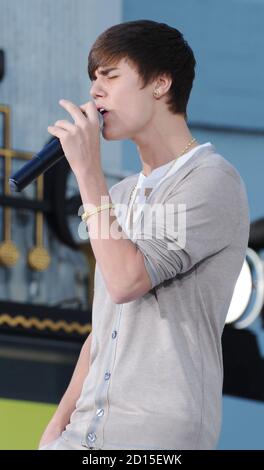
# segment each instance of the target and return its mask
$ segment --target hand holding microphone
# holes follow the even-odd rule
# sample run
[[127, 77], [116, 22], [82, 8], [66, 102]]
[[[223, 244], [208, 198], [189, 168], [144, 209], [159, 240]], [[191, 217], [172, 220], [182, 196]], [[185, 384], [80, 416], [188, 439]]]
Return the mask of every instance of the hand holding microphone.
[[[32, 159], [26, 163], [23, 167], [16, 172], [10, 177], [9, 182], [11, 191], [19, 192], [32, 182], [39, 176], [50, 168], [62, 158], [64, 157], [64, 151], [61, 144], [59, 137], [54, 137], [51, 142], [44, 146], [42, 150], [32, 157]], [[72, 115], [74, 118], [74, 113], [76, 106], [69, 102], [66, 102], [67, 106], [64, 106]], [[97, 111], [100, 124], [101, 131], [103, 127], [103, 118], [101, 114]], [[81, 108], [82, 113], [87, 116], [86, 112]]]

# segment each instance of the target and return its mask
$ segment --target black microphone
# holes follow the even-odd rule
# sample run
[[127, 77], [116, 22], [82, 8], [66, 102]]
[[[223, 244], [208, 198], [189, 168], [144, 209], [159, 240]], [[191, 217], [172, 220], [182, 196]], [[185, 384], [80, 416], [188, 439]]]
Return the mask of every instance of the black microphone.
[[[59, 139], [56, 137], [54, 137], [51, 142], [44, 146], [42, 150], [35, 155], [20, 169], [12, 175], [9, 179], [9, 184], [11, 192], [19, 192], [22, 190], [39, 176], [50, 168], [62, 158], [64, 157], [64, 152]], [[102, 131], [103, 123], [103, 119], [102, 115], [98, 111], [100, 124], [100, 128]], [[86, 113], [82, 111], [84, 114]]]

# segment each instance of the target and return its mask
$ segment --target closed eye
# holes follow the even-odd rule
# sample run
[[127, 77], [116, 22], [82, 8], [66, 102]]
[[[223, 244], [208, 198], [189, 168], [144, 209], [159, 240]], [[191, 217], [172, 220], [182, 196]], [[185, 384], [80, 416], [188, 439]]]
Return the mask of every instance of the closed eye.
[[[106, 76], [106, 78], [111, 80], [112, 79], [118, 78], [120, 76], [111, 76], [113, 77]], [[97, 79], [97, 77], [96, 77], [92, 79], [91, 82], [93, 85], [94, 83]]]

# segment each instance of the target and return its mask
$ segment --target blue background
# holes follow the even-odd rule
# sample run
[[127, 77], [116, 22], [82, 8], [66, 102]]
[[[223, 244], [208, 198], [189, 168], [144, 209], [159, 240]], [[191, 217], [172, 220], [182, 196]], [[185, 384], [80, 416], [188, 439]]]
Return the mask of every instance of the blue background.
[[[189, 125], [193, 134], [200, 143], [210, 141], [222, 155], [237, 168], [246, 184], [252, 221], [264, 216], [264, 187], [263, 183], [264, 165], [264, 113], [263, 109], [264, 97], [264, 37], [263, 32], [264, 2], [252, 0], [223, 0], [219, 2], [215, 0], [167, 0], [162, 2], [123, 0], [123, 21], [142, 19], [150, 19], [168, 24], [180, 30], [192, 48], [197, 61], [196, 76], [188, 108]], [[218, 449], [264, 449], [264, 403], [224, 396], [223, 405], [223, 424]], [[140, 161], [134, 144], [127, 141], [123, 143], [122, 168], [140, 172]], [[263, 343], [263, 330], [257, 321], [254, 328], [260, 343]]]

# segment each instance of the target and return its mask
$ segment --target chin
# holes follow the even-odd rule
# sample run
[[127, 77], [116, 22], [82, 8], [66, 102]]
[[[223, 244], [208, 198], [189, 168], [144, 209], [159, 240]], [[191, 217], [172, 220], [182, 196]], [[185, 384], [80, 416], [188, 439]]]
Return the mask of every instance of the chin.
[[124, 133], [120, 132], [122, 131], [115, 130], [117, 131], [112, 130], [112, 131], [105, 129], [102, 130], [102, 135], [105, 140], [113, 141], [116, 140], [126, 140], [130, 138], [131, 137]]

